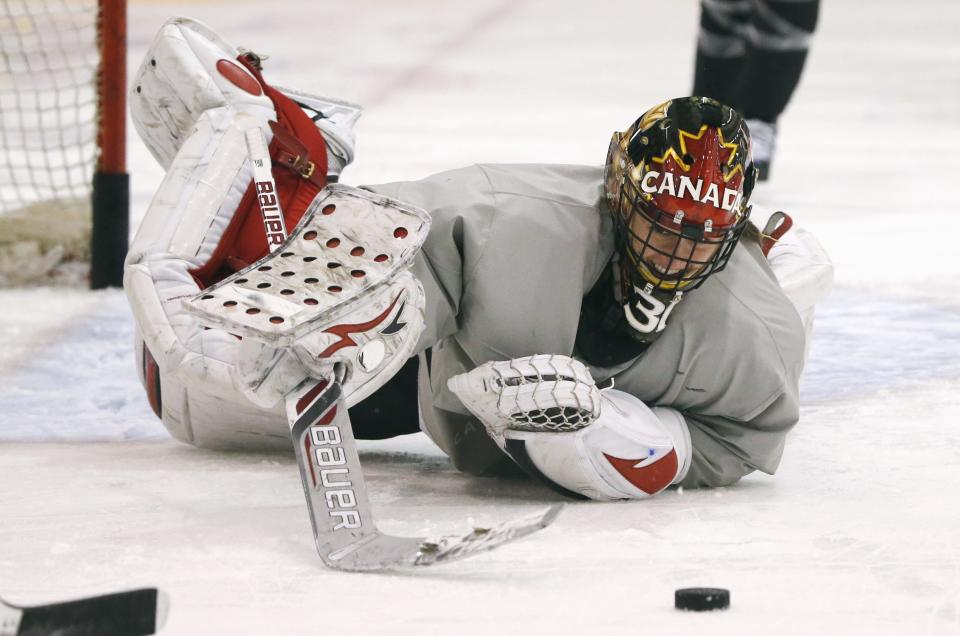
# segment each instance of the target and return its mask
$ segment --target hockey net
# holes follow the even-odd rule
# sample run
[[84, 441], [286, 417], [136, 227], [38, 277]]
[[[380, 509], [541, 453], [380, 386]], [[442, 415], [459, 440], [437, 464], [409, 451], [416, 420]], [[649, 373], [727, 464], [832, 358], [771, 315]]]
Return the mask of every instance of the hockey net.
[[[125, 83], [116, 66], [125, 74], [125, 60], [105, 60], [102, 30], [116, 28], [104, 21], [104, 12], [114, 11], [106, 2], [95, 0], [0, 0], [0, 286], [86, 281], [95, 250], [116, 248], [91, 246], [93, 185], [95, 172], [103, 171], [105, 149], [103, 127], [118, 126], [122, 146], [123, 122], [107, 121], [101, 104], [104, 82]], [[124, 172], [121, 149], [120, 165], [113, 157], [110, 168]], [[116, 211], [126, 216], [126, 202]]]

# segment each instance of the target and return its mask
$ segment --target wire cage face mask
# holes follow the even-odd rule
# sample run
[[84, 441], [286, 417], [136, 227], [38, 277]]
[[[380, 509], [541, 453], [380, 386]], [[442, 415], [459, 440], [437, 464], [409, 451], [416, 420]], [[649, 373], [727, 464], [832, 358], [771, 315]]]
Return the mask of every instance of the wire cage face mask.
[[750, 158], [748, 134], [736, 112], [713, 101], [700, 98], [682, 98], [667, 102], [649, 111], [624, 133], [614, 133], [609, 147], [605, 172], [605, 193], [615, 224], [624, 277], [635, 286], [666, 292], [690, 291], [704, 283], [709, 276], [725, 267], [749, 219], [750, 209], [747, 203], [753, 183], [754, 171]]
[[668, 212], [657, 207], [650, 196], [640, 190], [632, 180], [627, 180], [620, 189], [620, 195], [614, 205], [626, 275], [632, 284], [643, 287], [649, 284], [662, 291], [691, 291], [705, 282], [709, 276], [725, 267], [749, 219], [750, 208], [746, 207], [729, 225], [717, 227], [708, 218], [704, 224], [686, 221], [685, 211]]

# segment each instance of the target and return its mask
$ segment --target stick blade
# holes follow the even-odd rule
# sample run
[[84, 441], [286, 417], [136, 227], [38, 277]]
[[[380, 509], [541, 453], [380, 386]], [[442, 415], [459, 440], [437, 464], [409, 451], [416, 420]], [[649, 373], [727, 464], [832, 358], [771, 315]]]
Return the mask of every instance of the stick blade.
[[161, 629], [166, 619], [169, 605], [165, 594], [155, 588], [146, 588], [52, 604], [18, 608], [22, 612], [16, 636], [88, 636], [103, 634], [118, 636], [145, 636]]
[[401, 537], [386, 535], [374, 530], [354, 543], [332, 551], [325, 550], [318, 546], [318, 553], [325, 564], [332, 569], [357, 572], [387, 570], [414, 565], [424, 539], [412, 537]]
[[452, 562], [486, 552], [546, 528], [556, 519], [564, 505], [558, 504], [546, 510], [487, 528], [477, 528], [466, 534], [435, 539], [397, 537], [376, 532], [365, 536], [352, 544], [331, 552], [320, 551], [321, 558], [328, 567], [348, 571], [374, 571], [416, 566], [428, 566]]
[[563, 504], [556, 504], [547, 510], [496, 525], [490, 528], [477, 528], [464, 536], [443, 538], [435, 542], [423, 542], [418, 556], [413, 565], [422, 566], [448, 562], [465, 558], [500, 547], [500, 546], [542, 530], [552, 524], [563, 508]]

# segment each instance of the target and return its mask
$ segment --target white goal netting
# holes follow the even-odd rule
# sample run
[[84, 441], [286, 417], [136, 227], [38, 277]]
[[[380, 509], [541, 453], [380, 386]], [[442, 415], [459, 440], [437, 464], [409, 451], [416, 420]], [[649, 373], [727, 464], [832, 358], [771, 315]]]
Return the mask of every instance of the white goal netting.
[[0, 287], [45, 279], [52, 281], [76, 276], [77, 266], [89, 260], [91, 182], [97, 150], [96, 140], [97, 90], [95, 78], [97, 63], [97, 0], [0, 0]]

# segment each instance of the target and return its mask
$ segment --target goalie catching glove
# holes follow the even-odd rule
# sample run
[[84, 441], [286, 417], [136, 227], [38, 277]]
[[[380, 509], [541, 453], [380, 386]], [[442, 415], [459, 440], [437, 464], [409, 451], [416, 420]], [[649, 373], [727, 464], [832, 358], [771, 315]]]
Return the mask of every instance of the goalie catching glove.
[[662, 407], [650, 408], [634, 396], [614, 389], [599, 390], [585, 365], [578, 361], [561, 355], [536, 355], [507, 361], [486, 363], [469, 372], [452, 377], [447, 384], [461, 401], [483, 424], [489, 435], [517, 464], [564, 495], [602, 500], [646, 498], [681, 480], [690, 466], [692, 449], [687, 425], [678, 410]]

